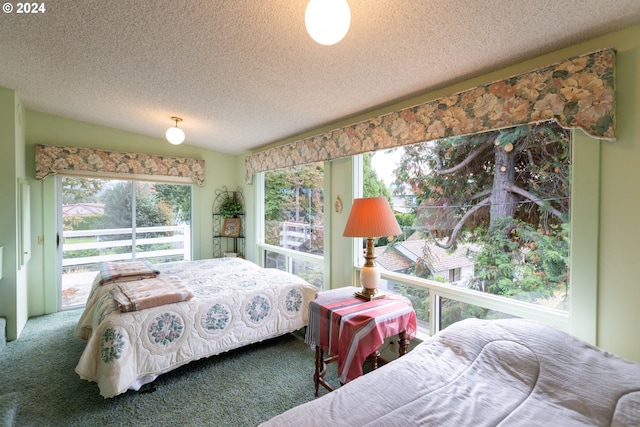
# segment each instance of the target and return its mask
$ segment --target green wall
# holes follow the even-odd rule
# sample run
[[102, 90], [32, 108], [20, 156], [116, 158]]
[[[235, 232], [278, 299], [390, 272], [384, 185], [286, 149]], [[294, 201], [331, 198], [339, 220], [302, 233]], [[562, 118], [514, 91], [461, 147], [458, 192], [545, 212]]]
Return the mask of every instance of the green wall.
[[640, 227], [637, 222], [640, 209], [640, 119], [640, 25], [632, 29], [604, 39], [602, 43], [607, 43], [618, 49], [617, 94], [618, 141], [602, 145], [601, 162], [600, 226], [598, 312], [598, 344], [614, 352], [640, 361], [640, 341], [638, 337], [637, 328], [640, 323], [640, 283], [637, 270], [640, 253]]
[[25, 140], [24, 109], [17, 95], [11, 90], [0, 88], [0, 145], [2, 149], [0, 159], [0, 192], [2, 199], [0, 206], [0, 246], [3, 246], [2, 269], [3, 276], [0, 280], [0, 316], [7, 318], [7, 340], [15, 339], [24, 326], [28, 318], [27, 305], [27, 269], [19, 264], [18, 250], [19, 252], [18, 179], [25, 179], [25, 163], [24, 150]]

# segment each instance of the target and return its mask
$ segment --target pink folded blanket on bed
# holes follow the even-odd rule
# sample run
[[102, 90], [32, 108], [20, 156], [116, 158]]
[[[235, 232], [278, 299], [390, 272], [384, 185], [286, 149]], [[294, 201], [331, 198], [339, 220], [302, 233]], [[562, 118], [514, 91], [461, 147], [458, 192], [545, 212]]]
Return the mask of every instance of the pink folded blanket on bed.
[[189, 288], [185, 286], [179, 278], [175, 277], [159, 277], [119, 283], [110, 292], [118, 304], [120, 312], [127, 312], [141, 310], [162, 305], [186, 301], [192, 298], [193, 294]]
[[142, 261], [116, 262], [106, 262], [102, 264], [100, 269], [101, 277], [100, 284], [112, 282], [124, 282], [156, 277], [160, 272], [149, 262], [144, 260]]

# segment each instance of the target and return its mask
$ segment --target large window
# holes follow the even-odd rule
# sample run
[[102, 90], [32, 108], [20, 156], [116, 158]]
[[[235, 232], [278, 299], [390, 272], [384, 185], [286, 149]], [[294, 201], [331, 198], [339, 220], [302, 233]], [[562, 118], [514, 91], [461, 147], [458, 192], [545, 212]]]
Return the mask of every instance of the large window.
[[[389, 279], [406, 276], [411, 280], [388, 280], [386, 286], [410, 297], [422, 324], [433, 332], [454, 322], [468, 317], [491, 318], [510, 316], [522, 312], [524, 304], [567, 314], [569, 307], [569, 210], [571, 198], [571, 164], [570, 133], [550, 122], [532, 126], [524, 126], [470, 136], [447, 139], [363, 155], [364, 196], [386, 195], [390, 200], [405, 234], [391, 242], [379, 238], [377, 263]], [[500, 311], [500, 298], [513, 301], [514, 310]]]
[[322, 262], [324, 251], [324, 164], [322, 162], [264, 172], [264, 209], [262, 253], [264, 266], [291, 272], [320, 287], [323, 286]]
[[61, 308], [68, 308], [85, 304], [88, 289], [102, 262], [109, 261], [147, 260], [153, 263], [160, 263], [174, 261], [191, 260], [191, 185], [73, 177], [58, 177], [61, 219], [59, 234], [61, 261]]

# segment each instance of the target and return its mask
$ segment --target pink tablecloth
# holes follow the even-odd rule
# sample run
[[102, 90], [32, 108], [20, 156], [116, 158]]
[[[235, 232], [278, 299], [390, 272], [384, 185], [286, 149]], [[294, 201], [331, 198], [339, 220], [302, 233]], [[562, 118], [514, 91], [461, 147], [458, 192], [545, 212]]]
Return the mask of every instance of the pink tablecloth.
[[416, 316], [410, 301], [405, 297], [396, 294], [388, 293], [386, 298], [369, 301], [355, 298], [353, 293], [360, 288], [348, 287], [319, 293], [317, 298], [309, 303], [309, 323], [305, 340], [313, 346], [318, 346], [330, 354], [338, 356], [338, 374], [341, 382], [346, 383], [362, 375], [362, 366], [367, 357], [381, 346], [385, 338], [404, 332], [409, 339], [415, 335], [417, 324]]

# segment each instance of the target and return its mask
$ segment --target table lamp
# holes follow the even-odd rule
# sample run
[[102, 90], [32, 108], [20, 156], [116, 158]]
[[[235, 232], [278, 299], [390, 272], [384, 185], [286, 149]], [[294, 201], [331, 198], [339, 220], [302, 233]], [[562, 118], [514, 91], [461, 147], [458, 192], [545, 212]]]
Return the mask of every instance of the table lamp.
[[381, 276], [375, 265], [374, 238], [399, 235], [402, 231], [385, 197], [375, 197], [354, 199], [343, 235], [345, 237], [359, 237], [366, 238], [365, 264], [361, 269], [360, 278], [363, 289], [355, 294], [356, 297], [368, 300], [385, 297], [378, 290], [378, 284]]

